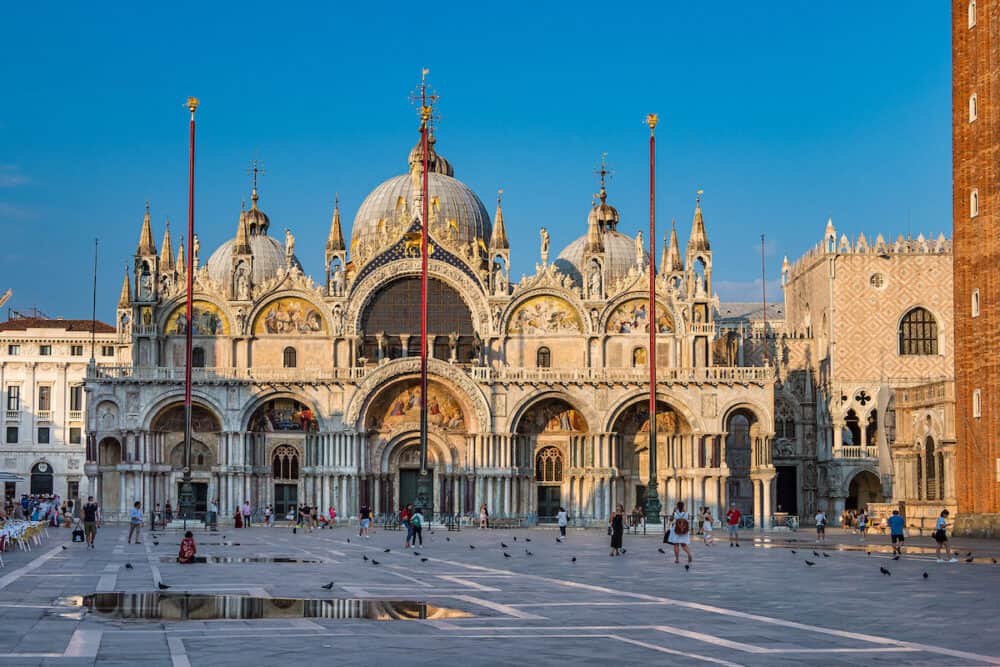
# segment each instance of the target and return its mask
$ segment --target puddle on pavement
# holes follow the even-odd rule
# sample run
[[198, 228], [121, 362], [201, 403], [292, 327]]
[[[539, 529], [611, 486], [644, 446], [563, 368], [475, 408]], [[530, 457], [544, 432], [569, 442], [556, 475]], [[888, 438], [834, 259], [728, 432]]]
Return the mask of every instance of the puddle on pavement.
[[81, 607], [101, 618], [112, 620], [152, 620], [175, 621], [240, 620], [295, 618], [360, 619], [380, 621], [396, 621], [471, 618], [473, 614], [460, 610], [442, 607], [417, 601], [362, 599], [328, 599], [266, 598], [230, 595], [193, 594], [162, 592], [132, 593], [108, 592], [59, 599], [58, 604], [70, 607]]
[[[293, 564], [317, 564], [329, 562], [324, 560], [292, 557], [240, 557], [218, 556], [194, 556], [194, 564], [227, 564], [250, 563], [270, 563]], [[160, 562], [167, 563], [177, 563], [177, 558], [173, 556], [164, 556], [160, 558]]]
[[[835, 552], [848, 552], [880, 554], [894, 554], [892, 546], [885, 544], [854, 544], [832, 543], [821, 544], [804, 542], [800, 544], [793, 540], [774, 540], [770, 538], [753, 538], [753, 548], [776, 549], [794, 549], [799, 550], [806, 555], [813, 555], [813, 551], [830, 553]], [[1000, 560], [993, 557], [970, 555], [966, 552], [954, 552], [956, 557], [962, 562], [966, 562], [995, 565], [1000, 564]], [[913, 546], [904, 544], [902, 557], [911, 556], [933, 556], [937, 553], [934, 547]], [[965, 559], [972, 557], [971, 562]]]

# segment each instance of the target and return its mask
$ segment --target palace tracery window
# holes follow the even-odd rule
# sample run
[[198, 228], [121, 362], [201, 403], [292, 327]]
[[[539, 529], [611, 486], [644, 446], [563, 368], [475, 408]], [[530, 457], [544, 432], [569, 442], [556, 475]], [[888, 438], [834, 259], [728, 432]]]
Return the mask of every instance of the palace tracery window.
[[938, 327], [934, 317], [926, 308], [916, 307], [905, 314], [900, 323], [899, 330], [899, 355], [933, 355], [938, 353]]
[[290, 446], [286, 445], [280, 445], [275, 450], [272, 457], [272, 474], [274, 479], [287, 480], [294, 480], [299, 478], [299, 460], [297, 450]]
[[782, 401], [777, 404], [775, 423], [775, 433], [777, 438], [785, 438], [789, 440], [794, 440], [796, 436], [796, 427], [794, 415], [790, 406], [786, 402]]
[[562, 452], [556, 447], [550, 446], [544, 448], [537, 453], [535, 462], [536, 482], [562, 482], [563, 478], [563, 467]]

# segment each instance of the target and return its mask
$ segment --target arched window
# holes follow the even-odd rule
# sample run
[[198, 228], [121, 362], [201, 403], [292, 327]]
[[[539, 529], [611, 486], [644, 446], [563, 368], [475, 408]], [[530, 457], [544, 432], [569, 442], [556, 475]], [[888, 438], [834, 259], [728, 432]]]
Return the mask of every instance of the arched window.
[[977, 118], [977, 96], [974, 92], [969, 99], [969, 122], [974, 122]]
[[284, 348], [283, 355], [283, 368], [297, 368], [297, 353], [294, 347], [289, 347]]
[[978, 288], [977, 288], [972, 291], [971, 310], [971, 317], [979, 317], [980, 313], [980, 292]]
[[974, 217], [978, 216], [979, 212], [979, 198], [977, 189], [973, 189], [970, 194], [970, 217]]
[[788, 404], [783, 401], [777, 404], [776, 408], [775, 429], [776, 437], [791, 440], [795, 440], [796, 434], [796, 426], [793, 412]]
[[632, 363], [633, 367], [643, 367], [647, 365], [647, 355], [645, 347], [636, 347], [632, 353]]
[[968, 27], [969, 29], [973, 28], [976, 24], [977, 17], [976, 12], [976, 0], [970, 0], [968, 6]]
[[857, 446], [862, 444], [860, 423], [860, 419], [853, 408], [847, 411], [845, 418], [845, 424], [842, 436], [842, 445]]
[[194, 347], [192, 350], [192, 366], [197, 368], [201, 368], [205, 366], [205, 352], [203, 348], [199, 347]]
[[916, 307], [905, 314], [901, 321], [899, 329], [899, 355], [933, 355], [938, 353], [938, 328], [934, 317], [926, 308]]
[[972, 414], [973, 418], [981, 418], [981, 389], [974, 389], [972, 396]]
[[298, 453], [293, 447], [286, 445], [281, 445], [276, 448], [272, 457], [272, 474], [275, 480], [293, 480], [298, 479], [299, 471]]
[[557, 447], [549, 446], [540, 450], [536, 456], [535, 464], [536, 472], [536, 481], [550, 483], [562, 482], [563, 476], [563, 465], [561, 452]]
[[536, 357], [536, 366], [540, 368], [547, 368], [551, 367], [551, 354], [548, 347], [541, 347], [537, 350]]

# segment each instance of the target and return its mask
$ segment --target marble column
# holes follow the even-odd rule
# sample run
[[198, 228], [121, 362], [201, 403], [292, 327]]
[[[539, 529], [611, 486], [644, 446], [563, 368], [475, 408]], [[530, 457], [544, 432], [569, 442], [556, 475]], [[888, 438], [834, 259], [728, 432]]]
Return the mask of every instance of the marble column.
[[761, 503], [762, 487], [762, 482], [758, 479], [752, 479], [754, 496], [753, 501], [753, 514], [755, 527], [759, 529], [763, 527], [763, 520]]

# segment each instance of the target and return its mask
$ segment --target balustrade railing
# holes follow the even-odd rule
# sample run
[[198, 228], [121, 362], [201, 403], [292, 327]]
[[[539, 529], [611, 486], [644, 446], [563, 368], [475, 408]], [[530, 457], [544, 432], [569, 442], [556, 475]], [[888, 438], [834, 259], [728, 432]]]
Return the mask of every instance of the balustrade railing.
[[47, 423], [51, 422], [52, 414], [51, 410], [39, 410], [35, 412], [37, 423]]
[[70, 410], [68, 416], [70, 421], [82, 421], [82, 410]]
[[874, 459], [878, 458], [878, 446], [859, 446], [849, 445], [840, 447], [840, 458], [857, 459]]

